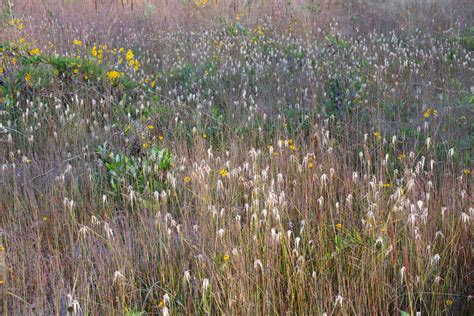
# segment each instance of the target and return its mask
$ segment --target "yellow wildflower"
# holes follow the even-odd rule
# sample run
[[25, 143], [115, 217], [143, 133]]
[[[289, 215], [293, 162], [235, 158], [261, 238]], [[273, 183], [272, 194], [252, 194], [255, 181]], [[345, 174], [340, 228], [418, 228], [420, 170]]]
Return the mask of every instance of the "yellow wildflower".
[[191, 179], [189, 176], [185, 176], [184, 178], [184, 182], [187, 183], [188, 183], [192, 180]]
[[311, 162], [308, 163], [308, 168], [311, 169], [313, 168], [313, 163]]
[[468, 175], [471, 174], [471, 170], [467, 169], [465, 169], [463, 170], [464, 174]]
[[147, 124], [147, 129], [150, 130], [154, 129], [154, 125], [149, 124], [148, 126]]
[[81, 40], [75, 39], [74, 38], [73, 43], [74, 45], [78, 46], [82, 46], [83, 44], [83, 42]]
[[423, 115], [425, 118], [429, 118], [432, 115], [436, 116], [437, 115], [437, 111], [436, 109], [432, 109], [430, 108], [426, 110], [423, 114]]
[[33, 49], [29, 51], [31, 52], [29, 52], [32, 56], [36, 56], [40, 54], [41, 52], [39, 48], [35, 48]]
[[400, 153], [402, 154], [399, 154], [398, 159], [399, 160], [401, 161], [402, 160], [406, 158], [406, 155], [404, 153]]
[[342, 229], [343, 225], [340, 223], [339, 223], [335, 225], [337, 229], [340, 229], [338, 230]]
[[129, 49], [126, 54], [126, 60], [129, 62], [133, 60], [134, 59], [134, 55], [132, 51]]
[[31, 85], [31, 74], [29, 73], [27, 73], [24, 78], [27, 83]]
[[382, 139], [381, 133], [379, 132], [374, 132], [374, 136], [378, 139], [380, 139], [378, 140]]
[[144, 143], [142, 146], [143, 149], [147, 149], [149, 146], [149, 144], [148, 143]]
[[447, 299], [445, 302], [445, 304], [449, 306], [453, 304], [453, 301], [451, 299]]
[[226, 254], [223, 256], [224, 263], [225, 262], [226, 262], [230, 260], [230, 255]]
[[91, 54], [93, 57], [97, 57], [97, 47], [94, 45], [91, 50]]
[[25, 42], [25, 38], [22, 37], [19, 39], [20, 43], [24, 43]]
[[140, 63], [139, 61], [135, 59], [133, 65], [135, 71], [138, 71], [140, 67]]
[[108, 80], [112, 82], [113, 82], [119, 78], [123, 75], [123, 73], [113, 70], [106, 73], [108, 74], [106, 75]]
[[224, 168], [219, 171], [219, 172], [222, 177], [227, 177], [229, 174], [229, 172], [225, 169]]

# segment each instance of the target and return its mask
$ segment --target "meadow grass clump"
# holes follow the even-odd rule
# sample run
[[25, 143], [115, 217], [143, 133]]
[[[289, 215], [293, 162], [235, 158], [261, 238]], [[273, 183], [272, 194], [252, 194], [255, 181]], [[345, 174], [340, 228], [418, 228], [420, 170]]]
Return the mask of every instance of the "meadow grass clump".
[[[7, 314], [111, 315], [176, 314], [293, 314], [311, 315], [472, 314], [472, 223], [474, 215], [472, 169], [474, 86], [471, 25], [465, 25], [466, 15], [455, 1], [440, 11], [424, 2], [404, 2], [385, 9], [369, 2], [349, 1], [349, 7], [359, 10], [349, 22], [340, 16], [342, 6], [328, 2], [281, 2], [169, 1], [158, 9], [153, 2], [79, 3], [52, 1], [48, 4], [10, 8], [3, 21], [0, 69], [0, 219], [3, 242], [0, 246], [0, 289]], [[431, 23], [426, 18], [429, 11], [440, 19]], [[359, 20], [366, 8], [373, 14], [365, 20]], [[385, 18], [391, 29], [379, 24]]]

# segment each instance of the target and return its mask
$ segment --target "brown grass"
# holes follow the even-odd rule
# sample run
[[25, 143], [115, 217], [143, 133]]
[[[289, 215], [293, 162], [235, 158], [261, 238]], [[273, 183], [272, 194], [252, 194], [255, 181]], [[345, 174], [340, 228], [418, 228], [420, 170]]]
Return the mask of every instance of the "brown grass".
[[[460, 1], [401, 1], [384, 8], [368, 1], [255, 1], [212, 1], [202, 6], [187, 1], [160, 1], [153, 10], [136, 0], [132, 12], [129, 1], [122, 2], [15, 1], [14, 15], [23, 20], [4, 23], [5, 43], [9, 44], [1, 59], [7, 85], [2, 95], [0, 147], [0, 222], [4, 232], [5, 253], [0, 249], [0, 280], [4, 280], [2, 260], [6, 254], [6, 283], [0, 290], [5, 296], [6, 314], [72, 315], [201, 314], [290, 314], [313, 315], [472, 314], [472, 223], [474, 214], [472, 182], [472, 52], [461, 39], [472, 14]], [[164, 159], [153, 159], [153, 149], [166, 149], [172, 156], [172, 166], [160, 167]], [[129, 48], [141, 65], [135, 69], [127, 64], [126, 53]], [[60, 75], [55, 56], [67, 62], [67, 71]], [[124, 72], [118, 80], [106, 76], [112, 70]], [[104, 57], [94, 56], [93, 49], [104, 49]], [[113, 170], [114, 157], [123, 164]], [[35, 62], [33, 47], [41, 49]], [[431, 16], [440, 17], [435, 23], [429, 22]]]

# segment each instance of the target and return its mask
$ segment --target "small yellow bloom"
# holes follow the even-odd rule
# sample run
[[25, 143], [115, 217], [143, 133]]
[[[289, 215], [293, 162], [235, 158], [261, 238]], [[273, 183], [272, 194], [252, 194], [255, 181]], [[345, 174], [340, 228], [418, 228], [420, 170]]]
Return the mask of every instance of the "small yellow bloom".
[[31, 74], [29, 73], [27, 73], [24, 78], [25, 78], [25, 81], [29, 84], [31, 84]]
[[378, 140], [382, 139], [381, 133], [379, 132], [374, 132], [374, 136], [378, 139], [380, 139]]
[[149, 144], [148, 143], [144, 143], [142, 146], [143, 149], [147, 149], [149, 146]]
[[471, 170], [467, 169], [465, 169], [463, 170], [464, 174], [468, 175], [471, 174]]
[[79, 70], [80, 69], [76, 68], [73, 70], [74, 74], [78, 74]]
[[135, 59], [133, 65], [135, 71], [138, 71], [140, 67], [140, 63], [139, 61]]
[[223, 258], [224, 262], [226, 262], [230, 260], [230, 255], [226, 254], [225, 254]]
[[430, 117], [432, 115], [436, 116], [437, 115], [437, 111], [436, 109], [432, 109], [430, 108], [426, 110], [423, 114], [423, 115], [426, 119]]
[[126, 60], [129, 62], [133, 60], [134, 59], [134, 55], [132, 51], [130, 49], [128, 50], [127, 51], [126, 56]]
[[22, 37], [19, 39], [20, 43], [24, 43], [25, 42], [25, 38]]
[[447, 299], [445, 302], [445, 304], [449, 306], [453, 304], [453, 301], [451, 299]]
[[189, 176], [185, 176], [184, 178], [184, 182], [187, 183], [188, 183], [192, 180], [191, 179]]
[[403, 153], [402, 153], [398, 156], [398, 160], [400, 160], [400, 161], [406, 158], [406, 155]]
[[219, 172], [222, 177], [227, 177], [229, 174], [229, 172], [225, 169], [224, 168], [219, 171]]
[[118, 71], [113, 70], [108, 72], [106, 76], [109, 81], [113, 82], [120, 78], [123, 74], [122, 72], [118, 72]]
[[337, 229], [340, 229], [338, 230], [342, 229], [343, 225], [340, 223], [339, 223], [335, 225]]
[[81, 40], [75, 39], [74, 38], [73, 43], [74, 45], [78, 46], [82, 46], [83, 44], [83, 42]]
[[160, 141], [163, 141], [164, 139], [164, 137], [160, 135], [159, 138]]
[[311, 162], [308, 163], [308, 168], [311, 169], [313, 168], [313, 163]]
[[161, 300], [158, 305], [158, 308], [161, 309], [166, 306], [165, 305], [165, 304], [163, 300]]
[[295, 151], [296, 150], [296, 146], [294, 144], [290, 144], [292, 145], [289, 145], [289, 149], [292, 151]]
[[32, 56], [36, 56], [40, 54], [41, 52], [39, 48], [35, 48], [31, 50], [30, 49], [30, 53]]
[[0, 252], [4, 252], [5, 250], [6, 249], [2, 246], [0, 246]]
[[203, 133], [202, 136], [205, 140], [207, 138], [207, 134], [205, 133]]
[[18, 26], [18, 30], [20, 30], [20, 32], [23, 28], [23, 24], [19, 24]]
[[391, 187], [394, 185], [389, 183], [384, 183], [383, 186], [385, 188]]
[[97, 47], [94, 45], [90, 51], [91, 51], [91, 55], [94, 57], [97, 57], [98, 53], [97, 51]]
[[152, 124], [148, 125], [147, 124], [147, 129], [150, 130], [154, 129], [155, 128], [154, 125], [150, 125]]

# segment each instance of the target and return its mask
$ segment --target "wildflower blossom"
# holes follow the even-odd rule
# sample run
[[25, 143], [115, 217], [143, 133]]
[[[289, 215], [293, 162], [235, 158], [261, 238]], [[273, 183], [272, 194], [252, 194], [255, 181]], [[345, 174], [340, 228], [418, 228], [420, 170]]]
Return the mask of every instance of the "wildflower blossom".
[[224, 168], [219, 171], [219, 172], [222, 177], [226, 177], [229, 176], [229, 172], [225, 169]]
[[114, 82], [118, 79], [124, 75], [122, 74], [124, 73], [113, 70], [108, 72], [107, 72], [106, 76], [108, 81], [113, 82]]

